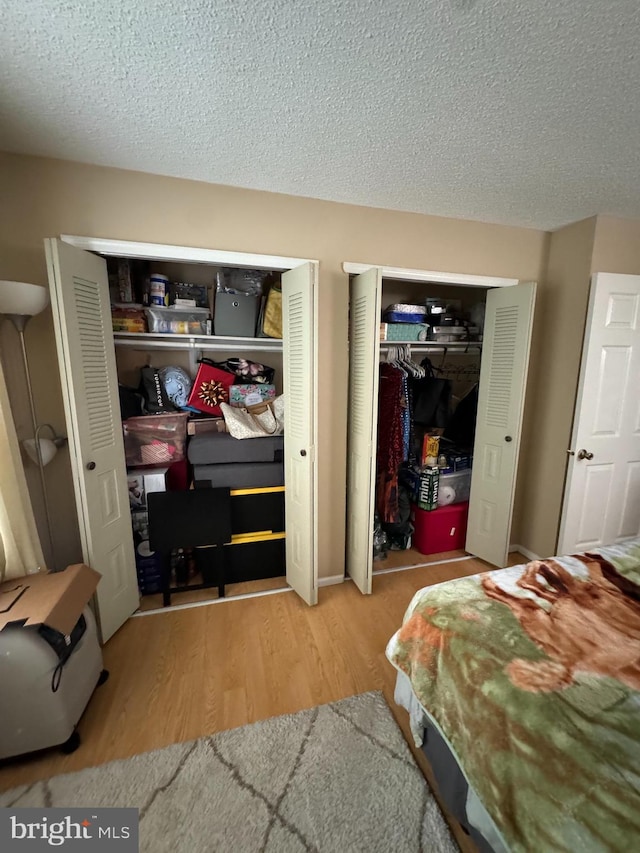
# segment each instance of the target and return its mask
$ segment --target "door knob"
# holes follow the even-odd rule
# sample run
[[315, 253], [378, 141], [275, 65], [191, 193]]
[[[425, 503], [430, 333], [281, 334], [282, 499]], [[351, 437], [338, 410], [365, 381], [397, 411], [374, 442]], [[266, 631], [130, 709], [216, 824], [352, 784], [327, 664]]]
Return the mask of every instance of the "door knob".
[[504, 437], [506, 442], [511, 442], [512, 440], [512, 436], [508, 435]]
[[303, 449], [301, 451], [300, 449], [300, 454], [302, 457], [306, 457], [307, 453], [307, 451]]
[[577, 454], [577, 458], [580, 460], [585, 460], [583, 459], [589, 460], [593, 459], [594, 454], [590, 452], [585, 449], [580, 449]]
[[87, 470], [91, 471], [95, 469], [96, 467], [96, 463], [93, 461], [88, 462], [86, 465]]

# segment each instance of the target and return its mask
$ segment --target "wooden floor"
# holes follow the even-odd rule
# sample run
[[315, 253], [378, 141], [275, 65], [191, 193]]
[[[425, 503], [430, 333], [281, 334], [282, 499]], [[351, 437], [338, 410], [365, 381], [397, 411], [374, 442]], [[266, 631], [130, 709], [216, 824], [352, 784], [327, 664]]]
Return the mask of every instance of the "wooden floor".
[[[0, 766], [0, 790], [224, 730], [280, 714], [289, 713], [371, 690], [382, 690], [411, 746], [407, 714], [392, 701], [396, 673], [384, 656], [386, 643], [398, 627], [411, 597], [420, 587], [491, 568], [478, 559], [471, 559], [374, 576], [372, 596], [362, 596], [352, 582], [321, 588], [318, 607], [308, 608], [292, 591], [130, 619], [105, 646], [104, 658], [111, 675], [106, 684], [97, 689], [79, 725], [83, 745], [73, 754], [65, 757], [55, 750]], [[453, 826], [464, 850], [475, 849], [457, 826]], [[431, 772], [421, 753], [415, 754], [428, 779]], [[519, 554], [511, 554], [513, 564], [525, 561]]]
[[[283, 589], [287, 587], [286, 578], [283, 576], [226, 585], [225, 598], [231, 598], [235, 596], [259, 593], [275, 589]], [[189, 591], [172, 596], [172, 605], [192, 604], [198, 602], [218, 600], [217, 586], [203, 589]], [[139, 612], [145, 612], [163, 608], [163, 597], [161, 593], [142, 596], [140, 601]]]

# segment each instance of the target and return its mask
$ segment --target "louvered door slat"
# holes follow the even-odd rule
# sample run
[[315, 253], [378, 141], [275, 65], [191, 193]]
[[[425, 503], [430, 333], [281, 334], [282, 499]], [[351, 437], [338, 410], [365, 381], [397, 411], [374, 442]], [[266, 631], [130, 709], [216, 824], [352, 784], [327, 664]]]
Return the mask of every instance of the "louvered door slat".
[[348, 450], [347, 477], [347, 524], [346, 563], [347, 572], [362, 593], [370, 593], [372, 586], [375, 477], [375, 449], [377, 432], [379, 331], [381, 292], [381, 271], [375, 268], [355, 277], [351, 283], [350, 294]]
[[64, 400], [84, 561], [100, 572], [102, 577], [96, 593], [98, 617], [103, 641], [107, 640], [138, 606], [138, 594], [119, 405], [115, 353], [112, 334], [106, 265], [103, 259], [71, 247], [58, 240], [45, 240], [57, 346], [60, 365]]
[[316, 269], [311, 263], [282, 274], [283, 327], [283, 362], [285, 405], [285, 467], [286, 571], [287, 581], [308, 604], [315, 604], [317, 599], [316, 478], [316, 429], [317, 407], [315, 350], [315, 303]]
[[[109, 380], [107, 373], [107, 360], [105, 334], [105, 324], [110, 322], [110, 316], [104, 317], [99, 283], [73, 278], [77, 312], [80, 350], [85, 376], [84, 399], [88, 416], [88, 425], [89, 439], [93, 452], [114, 444], [114, 434], [116, 427], [110, 395], [107, 391]], [[118, 418], [118, 431], [120, 426]]]
[[529, 283], [490, 291], [487, 300], [480, 382], [466, 549], [494, 565], [505, 566], [508, 553], [525, 390], [536, 284]]

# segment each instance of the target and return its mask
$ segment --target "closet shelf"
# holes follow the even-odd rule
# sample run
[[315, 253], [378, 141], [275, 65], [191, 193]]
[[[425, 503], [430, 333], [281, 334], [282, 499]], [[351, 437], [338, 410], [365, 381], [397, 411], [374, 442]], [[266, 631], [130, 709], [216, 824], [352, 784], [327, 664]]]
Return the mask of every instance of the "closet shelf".
[[201, 350], [212, 351], [249, 350], [255, 352], [281, 352], [283, 348], [283, 343], [281, 339], [226, 336], [120, 332], [114, 332], [114, 342], [116, 347], [127, 347], [146, 351], [157, 349], [182, 350], [197, 351]]
[[440, 342], [434, 341], [388, 341], [380, 341], [380, 350], [387, 350], [394, 347], [409, 347], [412, 352], [433, 352], [448, 351], [463, 352], [474, 350], [482, 350], [483, 345], [481, 341]]

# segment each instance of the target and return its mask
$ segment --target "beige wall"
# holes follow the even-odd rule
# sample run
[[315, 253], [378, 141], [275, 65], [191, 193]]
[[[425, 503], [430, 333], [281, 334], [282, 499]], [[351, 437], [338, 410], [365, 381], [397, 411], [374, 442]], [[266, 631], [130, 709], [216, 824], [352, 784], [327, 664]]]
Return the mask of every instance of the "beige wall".
[[[319, 516], [321, 576], [329, 576], [343, 571], [345, 495], [347, 279], [340, 269], [344, 260], [377, 264], [539, 280], [543, 317], [553, 322], [555, 290], [541, 281], [546, 257], [547, 234], [539, 231], [338, 204], [38, 158], [0, 154], [0, 185], [3, 189], [0, 216], [0, 276], [47, 284], [42, 238], [65, 233], [314, 258], [320, 260], [320, 431], [318, 452], [321, 458]], [[34, 319], [28, 332], [40, 417], [65, 429], [50, 312]], [[59, 563], [79, 558], [68, 461], [63, 455], [47, 469], [51, 489], [55, 491], [54, 512]], [[546, 495], [539, 477], [517, 500], [522, 508], [513, 537], [538, 551], [548, 540], [540, 520], [531, 534], [528, 508]], [[23, 419], [23, 397], [18, 380], [11, 386], [19, 421]], [[535, 471], [535, 460], [525, 446], [522, 470]], [[534, 364], [531, 378], [539, 392], [543, 387], [542, 374]], [[538, 338], [537, 357], [546, 357]], [[5, 343], [11, 330], [3, 330]], [[561, 405], [561, 394], [552, 397]]]
[[591, 272], [602, 272], [626, 274], [640, 274], [640, 222], [610, 217], [598, 217], [595, 233], [595, 240], [591, 266]]
[[517, 532], [511, 539], [540, 556], [555, 554], [566, 468], [566, 451], [569, 445], [580, 363], [582, 342], [588, 299], [591, 266], [596, 220], [592, 218], [566, 227], [550, 235], [547, 266], [542, 287], [538, 289], [522, 446], [515, 528]]
[[518, 543], [543, 557], [556, 551], [567, 459], [566, 452], [570, 445], [573, 415], [578, 382], [591, 275], [596, 272], [640, 274], [640, 222], [610, 217], [598, 216], [568, 226], [550, 235], [549, 251], [544, 284], [539, 293], [532, 348], [531, 374], [527, 395], [527, 412], [523, 440], [526, 449], [521, 458], [515, 528]]

